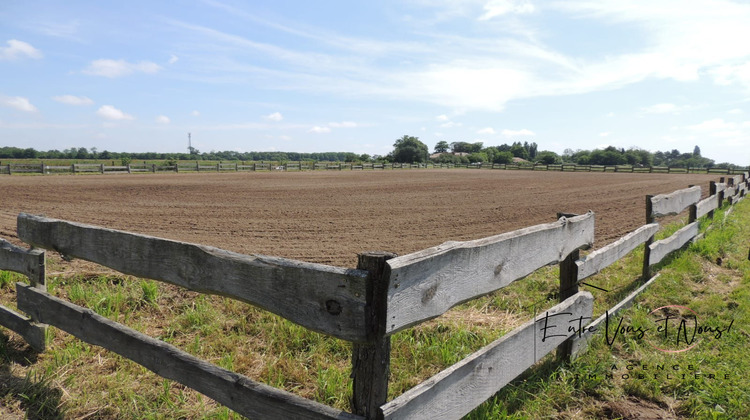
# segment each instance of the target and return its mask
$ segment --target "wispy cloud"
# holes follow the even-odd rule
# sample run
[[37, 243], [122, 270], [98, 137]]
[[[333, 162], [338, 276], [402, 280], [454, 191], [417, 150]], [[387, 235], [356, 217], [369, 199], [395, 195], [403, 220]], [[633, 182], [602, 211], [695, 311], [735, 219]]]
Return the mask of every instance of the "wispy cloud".
[[100, 59], [91, 62], [89, 66], [83, 70], [84, 74], [111, 78], [115, 78], [130, 75], [134, 73], [142, 73], [151, 74], [156, 73], [162, 69], [162, 67], [150, 61], [141, 61], [137, 63], [131, 63], [124, 60]]
[[21, 41], [15, 39], [11, 39], [6, 42], [8, 46], [6, 47], [0, 47], [0, 60], [7, 60], [11, 61], [23, 58], [41, 59], [44, 55], [38, 49], [34, 48], [31, 44]]
[[0, 104], [1, 104], [7, 107], [13, 108], [20, 111], [27, 112], [38, 112], [37, 108], [33, 105], [30, 102], [27, 98], [18, 96], [13, 97], [5, 96], [0, 95]]
[[160, 124], [168, 124], [172, 121], [167, 116], [163, 115], [160, 115], [156, 117], [155, 121]]
[[324, 133], [330, 133], [331, 131], [332, 130], [328, 127], [318, 126], [314, 126], [308, 130], [308, 132], [313, 133], [323, 134]]
[[491, 134], [496, 134], [496, 131], [491, 127], [488, 127], [481, 129], [476, 132], [478, 134], [488, 134], [493, 135]]
[[273, 113], [272, 113], [263, 117], [266, 120], [278, 122], [283, 120], [283, 117], [281, 113], [279, 112], [275, 112]]
[[479, 18], [479, 20], [489, 20], [493, 18], [509, 14], [526, 14], [534, 12], [535, 8], [531, 1], [525, 0], [489, 0], [483, 7], [485, 12]]
[[129, 120], [134, 120], [135, 118], [131, 115], [127, 114], [111, 105], [102, 105], [96, 112], [96, 114], [103, 118], [114, 121]]
[[56, 96], [52, 97], [52, 99], [58, 102], [63, 103], [68, 105], [79, 106], [90, 105], [94, 104], [94, 101], [87, 97], [83, 96], [66, 95]]
[[646, 113], [653, 114], [678, 114], [685, 108], [671, 103], [661, 103], [641, 108], [641, 110]]

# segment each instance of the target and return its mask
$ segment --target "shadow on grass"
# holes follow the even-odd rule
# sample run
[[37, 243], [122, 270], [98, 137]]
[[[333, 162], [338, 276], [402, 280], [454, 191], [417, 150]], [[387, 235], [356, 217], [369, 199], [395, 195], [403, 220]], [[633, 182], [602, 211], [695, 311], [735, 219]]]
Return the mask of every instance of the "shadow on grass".
[[[11, 340], [7, 334], [3, 332], [0, 335], [0, 405], [8, 407], [18, 406], [23, 411], [18, 418], [36, 419], [41, 420], [64, 419], [64, 412], [62, 405], [62, 391], [51, 384], [51, 378], [44, 374], [34, 374], [32, 368], [24, 377], [16, 376], [12, 368], [13, 364], [25, 367], [32, 367], [37, 362], [37, 353], [28, 346], [17, 340]], [[0, 410], [0, 415], [7, 416], [11, 414]]]

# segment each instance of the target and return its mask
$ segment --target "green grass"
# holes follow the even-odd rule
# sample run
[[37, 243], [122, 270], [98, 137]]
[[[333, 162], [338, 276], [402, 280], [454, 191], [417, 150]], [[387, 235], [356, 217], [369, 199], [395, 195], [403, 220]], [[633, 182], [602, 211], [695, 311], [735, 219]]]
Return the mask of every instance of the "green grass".
[[[653, 321], [648, 312], [663, 305], [686, 305], [701, 315], [701, 324], [720, 327], [734, 320], [732, 330], [718, 339], [704, 338], [695, 349], [675, 355], [654, 350], [654, 342], [622, 335], [610, 346], [599, 334], [588, 350], [572, 363], [560, 363], [550, 355], [469, 415], [469, 419], [621, 418], [624, 403], [652, 404], [664, 412], [688, 418], [749, 418], [750, 385], [743, 374], [750, 370], [750, 358], [745, 357], [750, 321], [750, 262], [746, 261], [750, 242], [750, 205], [747, 199], [738, 204], [727, 218], [718, 210], [713, 224], [701, 223], [705, 238], [659, 265], [660, 278], [636, 300], [636, 304], [622, 314], [624, 323], [643, 326]], [[265, 383], [347, 411], [351, 394], [351, 344], [304, 329], [269, 313], [223, 297], [201, 295], [156, 282], [124, 276], [92, 275], [48, 278], [51, 293], [172, 344], [200, 358]], [[0, 403], [32, 418], [143, 418], [160, 419], [183, 418], [234, 419], [236, 414], [184, 386], [163, 379], [128, 360], [51, 328], [49, 351], [35, 356], [16, 335], [0, 331]], [[393, 398], [512, 330], [557, 302], [557, 267], [547, 267], [493, 294], [464, 304], [436, 319], [393, 335], [389, 398]], [[602, 314], [640, 284], [642, 252], [642, 247], [586, 281], [609, 292], [582, 285], [595, 296], [594, 315]], [[15, 299], [14, 283], [24, 277], [0, 271], [0, 302], [12, 307]], [[686, 377], [647, 376], [649, 366], [679, 366]], [[682, 226], [679, 221], [665, 229], [672, 232]]]

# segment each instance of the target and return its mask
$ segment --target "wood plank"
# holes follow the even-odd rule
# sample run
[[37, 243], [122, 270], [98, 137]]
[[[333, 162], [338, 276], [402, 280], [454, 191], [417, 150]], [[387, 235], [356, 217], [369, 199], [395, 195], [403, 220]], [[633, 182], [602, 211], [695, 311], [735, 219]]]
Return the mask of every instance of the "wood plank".
[[711, 195], [705, 199], [698, 202], [696, 206], [696, 217], [699, 218], [718, 208], [718, 195]]
[[243, 415], [251, 418], [358, 419], [362, 418], [254, 381], [244, 376], [208, 363], [162, 341], [153, 338], [101, 316], [88, 309], [83, 308], [19, 283], [18, 288], [18, 304], [20, 309], [88, 343], [99, 346], [132, 360], [164, 378], [170, 379], [192, 388]]
[[613, 317], [623, 310], [631, 306], [635, 298], [640, 294], [660, 276], [660, 273], [654, 276], [622, 300], [615, 305], [594, 321], [590, 323], [582, 333], [577, 335], [572, 341], [571, 357], [574, 359], [585, 350], [594, 334], [603, 331], [606, 322], [607, 316]]
[[428, 419], [432, 420], [449, 419], [459, 419], [489, 398], [568, 338], [576, 333], [580, 325], [585, 326], [591, 318], [593, 305], [593, 298], [589, 292], [580, 292], [497, 340], [382, 406], [385, 420]]
[[645, 242], [657, 232], [659, 228], [659, 223], [652, 223], [643, 226], [612, 243], [604, 247], [590, 253], [582, 259], [577, 261], [578, 269], [578, 281], [582, 280], [597, 273], [622, 258], [641, 244]]
[[0, 325], [13, 331], [18, 334], [37, 352], [43, 352], [45, 349], [45, 326], [34, 323], [32, 320], [0, 304]]
[[733, 197], [736, 193], [736, 188], [732, 186], [728, 187], [724, 190], [724, 198], [727, 199]]
[[54, 250], [67, 256], [94, 262], [134, 276], [168, 282], [199, 292], [231, 297], [265, 309], [307, 328], [346, 340], [361, 342], [367, 341], [365, 314], [366, 271], [340, 268], [260, 255], [249, 256], [206, 246], [186, 243], [21, 213], [18, 217], [18, 236], [24, 241], [34, 246]]
[[693, 222], [680, 229], [669, 237], [658, 241], [656, 241], [649, 245], [650, 251], [649, 265], [651, 266], [657, 264], [665, 257], [672, 252], [681, 248], [699, 233], [699, 222]]
[[387, 330], [389, 334], [438, 316], [457, 304], [490, 293], [530, 274], [541, 267], [562, 261], [574, 250], [592, 245], [594, 237], [594, 214], [590, 212], [584, 215], [568, 218], [562, 218], [556, 222], [534, 226], [482, 239], [464, 242], [450, 242], [418, 252], [389, 260], [390, 274], [388, 303]]
[[684, 210], [689, 206], [698, 202], [701, 197], [701, 190], [700, 186], [695, 186], [689, 188], [678, 190], [669, 194], [665, 194], [657, 195], [651, 198], [652, 204], [652, 216], [664, 216], [674, 214], [678, 214]]
[[723, 183], [715, 183], [716, 187], [716, 193], [724, 191], [727, 188], [727, 184], [722, 182]]
[[0, 270], [6, 270], [16, 272], [24, 275], [28, 277], [32, 285], [45, 285], [45, 252], [39, 249], [29, 250], [18, 247], [0, 238]]

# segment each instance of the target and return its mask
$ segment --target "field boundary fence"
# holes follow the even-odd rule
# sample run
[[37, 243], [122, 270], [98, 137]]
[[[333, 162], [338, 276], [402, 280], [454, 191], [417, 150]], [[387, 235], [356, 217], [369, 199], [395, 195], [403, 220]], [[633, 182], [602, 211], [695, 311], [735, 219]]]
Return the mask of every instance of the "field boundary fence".
[[[162, 376], [188, 386], [243, 415], [253, 418], [363, 419], [457, 419], [466, 415], [552, 351], [565, 360], [584, 352], [603, 316], [592, 321], [594, 296], [578, 289], [582, 282], [644, 245], [643, 270], [639, 288], [608, 310], [611, 316], [628, 307], [659, 275], [651, 276], [664, 258], [697, 238], [699, 219], [710, 220], [716, 210], [735, 203], [747, 194], [748, 172], [709, 183], [709, 195], [703, 199], [701, 186], [693, 186], [666, 194], [645, 196], [645, 224], [610, 244], [581, 256], [594, 242], [595, 215], [591, 212], [582, 215], [559, 213], [556, 221], [471, 241], [449, 242], [400, 257], [388, 252], [366, 252], [359, 255], [357, 268], [349, 269], [260, 255], [244, 255], [215, 248], [21, 213], [17, 220], [18, 238], [33, 248], [27, 250], [0, 239], [0, 269], [22, 273], [30, 283], [16, 283], [18, 309], [28, 315], [0, 306], [0, 324], [20, 334], [36, 351], [45, 351], [45, 328], [52, 325], [82, 340], [124, 356]], [[262, 308], [309, 329], [352, 343], [352, 412], [343, 411], [258, 382], [195, 357], [175, 347], [47, 293], [44, 250], [56, 251], [67, 258], [77, 258], [100, 264], [123, 273], [173, 284], [197, 292], [225, 296]], [[459, 304], [495, 292], [548, 265], [559, 265], [559, 303], [542, 311], [521, 326], [391, 400], [387, 401], [391, 335], [439, 316]], [[689, 211], [687, 224], [668, 237], [656, 240], [660, 217], [678, 214]], [[547, 321], [561, 314], [581, 322], [582, 330], [550, 326]]]
[[456, 168], [477, 169], [547, 171], [570, 172], [642, 173], [671, 174], [700, 174], [735, 175], [747, 172], [750, 168], [701, 168], [657, 166], [609, 165], [549, 164], [531, 164], [515, 163], [509, 164], [487, 163], [464, 164], [442, 163], [384, 163], [298, 162], [247, 162], [233, 161], [229, 162], [175, 161], [156, 163], [132, 163], [121, 165], [98, 163], [73, 163], [69, 165], [49, 165], [43, 162], [37, 163], [21, 163], [13, 162], [0, 164], [0, 174], [10, 175], [17, 174], [109, 174], [202, 172], [206, 173], [288, 171], [292, 172], [307, 171], [326, 171], [331, 170], [352, 171], [410, 169], [452, 169]]

